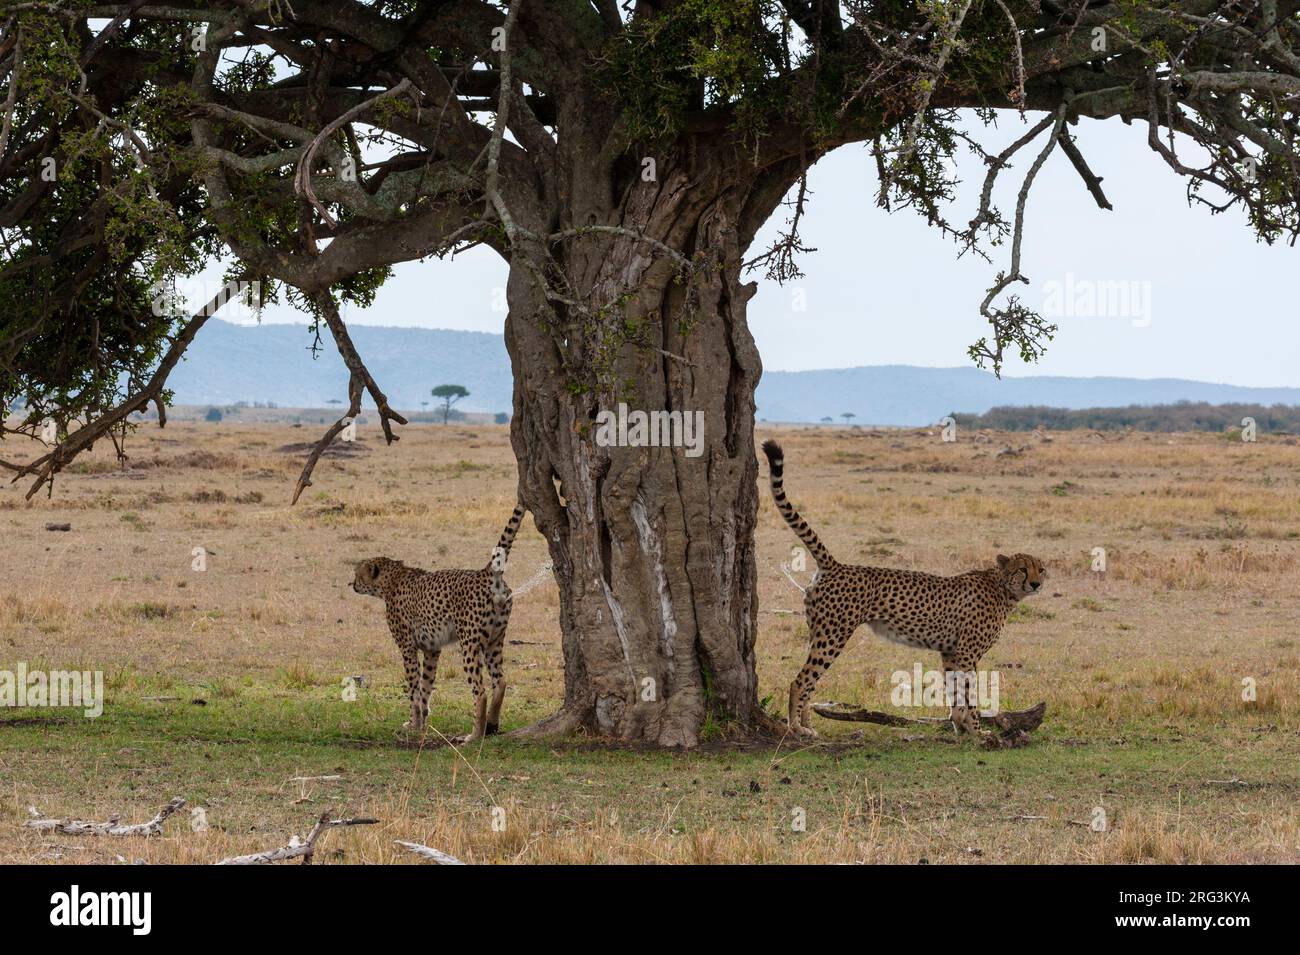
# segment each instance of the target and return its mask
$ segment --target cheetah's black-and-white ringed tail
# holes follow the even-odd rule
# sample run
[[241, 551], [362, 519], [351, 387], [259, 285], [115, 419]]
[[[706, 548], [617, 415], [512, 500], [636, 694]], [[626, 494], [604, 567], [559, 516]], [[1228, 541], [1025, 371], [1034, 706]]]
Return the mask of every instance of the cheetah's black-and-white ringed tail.
[[510, 551], [527, 509], [518, 504], [514, 509], [492, 553], [492, 558], [489, 563], [490, 568], [498, 558], [498, 553], [502, 570], [508, 560]]
[[781, 447], [776, 441], [770, 439], [763, 442], [762, 449], [769, 460], [769, 471], [770, 485], [776, 506], [785, 521], [808, 548], [820, 568], [829, 568], [837, 563], [820, 539], [789, 501], [784, 491], [783, 482], [784, 456]]

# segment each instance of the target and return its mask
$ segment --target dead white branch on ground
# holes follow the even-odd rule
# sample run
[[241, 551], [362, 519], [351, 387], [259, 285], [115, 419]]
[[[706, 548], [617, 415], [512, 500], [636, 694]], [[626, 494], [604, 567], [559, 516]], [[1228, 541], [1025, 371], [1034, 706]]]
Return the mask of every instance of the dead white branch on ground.
[[400, 840], [395, 840], [395, 844], [410, 852], [441, 865], [466, 865], [461, 860], [441, 851], [422, 844]]
[[119, 824], [119, 817], [114, 816], [103, 822], [92, 822], [69, 819], [38, 818], [40, 814], [33, 808], [29, 810], [36, 817], [24, 823], [25, 827], [38, 830], [70, 835], [152, 836], [161, 834], [164, 821], [184, 806], [186, 801], [182, 798], [176, 796], [151, 819], [143, 823], [123, 825]]
[[[985, 745], [992, 747], [1016, 747], [1026, 745], [1029, 740], [1028, 733], [1040, 726], [1045, 714], [1045, 702], [1041, 702], [1035, 706], [1025, 710], [1000, 712], [989, 716], [982, 716], [982, 720], [995, 726], [1002, 731], [1000, 736], [986, 735]], [[899, 726], [927, 725], [934, 726], [952, 726], [951, 719], [946, 717], [921, 717], [915, 718], [854, 707], [847, 703], [827, 702], [813, 704], [812, 709], [820, 716], [834, 720], [875, 723], [880, 725]]]
[[301, 840], [294, 834], [288, 845], [272, 850], [227, 858], [214, 864], [219, 865], [258, 865], [302, 857], [304, 865], [311, 864], [317, 840], [328, 829], [336, 827], [377, 824], [378, 820], [371, 818], [355, 818], [333, 819], [328, 811], [323, 813], [305, 840]]

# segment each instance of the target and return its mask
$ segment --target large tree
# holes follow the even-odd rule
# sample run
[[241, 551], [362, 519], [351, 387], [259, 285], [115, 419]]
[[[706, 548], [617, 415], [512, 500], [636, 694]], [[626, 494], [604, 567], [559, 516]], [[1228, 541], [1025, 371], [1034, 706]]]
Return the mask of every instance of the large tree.
[[[123, 440], [132, 412], [167, 401], [166, 377], [213, 309], [182, 317], [156, 307], [156, 287], [225, 254], [262, 297], [288, 297], [330, 333], [352, 372], [349, 412], [322, 437], [323, 448], [371, 396], [388, 440], [401, 423], [350, 340], [340, 303], [369, 300], [395, 263], [487, 244], [509, 263], [507, 337], [515, 384], [512, 440], [519, 463], [519, 493], [549, 545], [560, 593], [565, 682], [563, 709], [535, 731], [577, 729], [671, 745], [694, 745], [708, 716], [754, 732], [771, 726], [757, 699], [754, 400], [761, 364], [745, 319], [752, 267], [782, 281], [796, 276], [808, 167], [848, 142], [873, 146], [882, 206], [914, 208], [968, 249], [992, 256], [990, 291], [977, 308], [988, 326], [970, 354], [999, 370], [1005, 352], [1032, 360], [1054, 330], [1018, 300], [1023, 213], [1035, 175], [1053, 150], [1062, 151], [1101, 207], [1109, 203], [1071, 131], [1082, 117], [1146, 123], [1151, 147], [1212, 211], [1239, 205], [1264, 239], [1296, 235], [1300, 24], [1295, 0], [512, 0], [508, 1], [200, 0], [194, 5], [8, 1], [0, 10], [0, 76], [7, 85], [0, 139], [0, 401], [27, 403], [18, 431], [84, 420], [38, 460], [7, 465], [36, 492], [94, 439]], [[702, 452], [598, 442], [597, 415], [622, 403], [639, 410], [704, 413]], [[986, 183], [968, 222], [949, 222], [955, 170], [969, 162]], [[772, 248], [750, 250], [757, 231], [785, 203], [785, 229]], [[1019, 184], [1013, 209], [999, 213], [994, 182], [1014, 168]], [[984, 150], [1000, 113], [1018, 125], [1005, 149]], [[294, 494], [310, 483], [313, 454]]]

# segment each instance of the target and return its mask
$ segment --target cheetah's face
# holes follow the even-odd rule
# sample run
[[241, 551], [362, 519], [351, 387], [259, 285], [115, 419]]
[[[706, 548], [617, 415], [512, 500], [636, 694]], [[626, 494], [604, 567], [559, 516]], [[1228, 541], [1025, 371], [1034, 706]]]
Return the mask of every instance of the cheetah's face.
[[1039, 592], [1047, 577], [1047, 571], [1042, 561], [1027, 554], [1018, 553], [1011, 556], [997, 555], [998, 569], [1009, 592], [1019, 599]]
[[355, 592], [363, 595], [382, 596], [380, 583], [388, 566], [397, 563], [387, 558], [379, 557], [359, 562], [356, 567], [354, 580], [351, 585]]

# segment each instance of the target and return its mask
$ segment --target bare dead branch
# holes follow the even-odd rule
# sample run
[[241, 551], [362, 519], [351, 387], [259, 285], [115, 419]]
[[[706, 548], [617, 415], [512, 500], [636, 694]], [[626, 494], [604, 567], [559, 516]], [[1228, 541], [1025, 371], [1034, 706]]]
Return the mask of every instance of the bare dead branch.
[[[983, 741], [985, 746], [996, 748], [1006, 748], [1024, 746], [1029, 740], [1028, 733], [1040, 726], [1045, 715], [1046, 705], [1044, 701], [1035, 706], [1021, 711], [1005, 711], [981, 717], [981, 722], [993, 723], [1001, 732], [1000, 736], [986, 734]], [[906, 727], [910, 726], [953, 727], [949, 717], [929, 717], [911, 718], [883, 712], [866, 710], [842, 703], [828, 702], [813, 704], [812, 710], [824, 718], [841, 721], [864, 722], [882, 725]]]
[[429, 860], [439, 865], [466, 865], [462, 861], [446, 853], [422, 844], [400, 840], [394, 840], [396, 845], [412, 853]]
[[351, 372], [349, 383], [349, 411], [328, 429], [310, 453], [292, 495], [291, 504], [296, 503], [303, 491], [311, 485], [311, 475], [322, 453], [360, 412], [362, 391], [368, 391], [376, 405], [386, 442], [390, 444], [400, 439], [392, 430], [392, 421], [404, 426], [408, 420], [389, 406], [388, 400], [363, 362], [338, 311], [338, 307], [327, 290], [314, 297], [319, 313], [329, 327], [340, 355]]
[[349, 409], [346, 414], [331, 425], [310, 453], [295, 487], [290, 504], [296, 504], [302, 492], [313, 483], [310, 479], [315, 466], [323, 452], [330, 446], [337, 437], [360, 413], [363, 384], [360, 375], [352, 374], [349, 381]]
[[91, 822], [69, 819], [34, 818], [23, 823], [26, 828], [69, 835], [153, 836], [161, 834], [163, 823], [187, 803], [183, 798], [177, 797], [171, 800], [151, 819], [142, 823], [122, 825], [116, 815], [103, 822]]
[[219, 865], [259, 865], [301, 857], [304, 865], [312, 864], [316, 843], [326, 830], [334, 828], [377, 824], [379, 820], [371, 818], [351, 818], [333, 819], [330, 812], [326, 811], [321, 816], [305, 840], [300, 840], [295, 834], [287, 845], [262, 852], [226, 858], [214, 864]]

